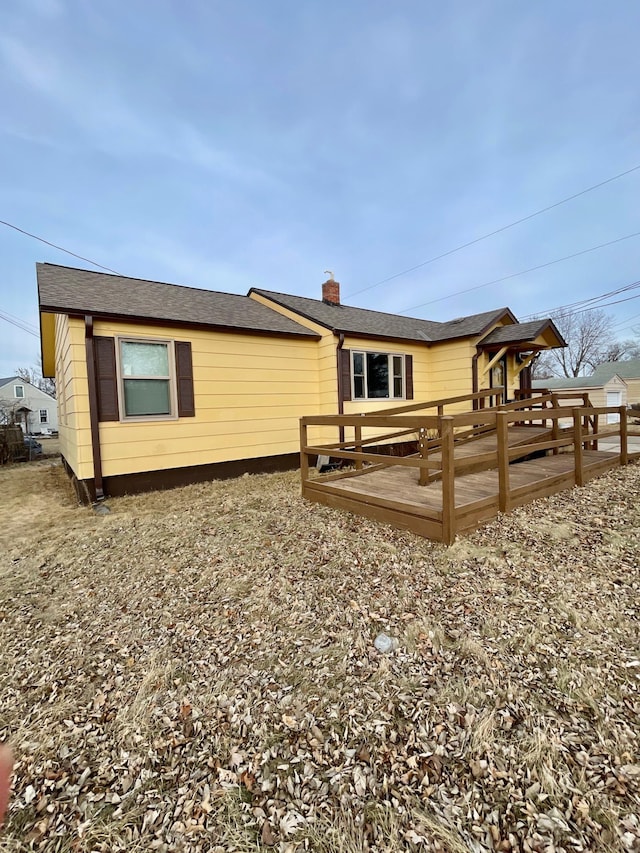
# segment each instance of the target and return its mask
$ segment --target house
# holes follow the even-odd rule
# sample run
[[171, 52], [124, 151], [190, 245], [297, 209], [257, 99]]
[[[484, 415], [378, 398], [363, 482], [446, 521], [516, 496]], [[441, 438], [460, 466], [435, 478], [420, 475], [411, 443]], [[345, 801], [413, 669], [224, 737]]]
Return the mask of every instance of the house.
[[36, 434], [56, 431], [58, 427], [58, 419], [56, 399], [18, 376], [12, 376], [5, 378], [0, 378], [0, 422], [8, 423], [13, 422], [19, 424], [26, 434]]
[[[560, 405], [581, 405], [575, 398], [580, 394], [587, 393], [591, 404], [595, 407], [628, 406], [628, 389], [627, 382], [615, 372], [608, 377], [595, 373], [590, 376], [570, 377], [554, 377], [532, 381], [533, 389], [548, 389], [557, 394]], [[619, 420], [617, 415], [611, 413], [607, 415], [607, 422], [613, 423]]]
[[57, 378], [61, 454], [81, 496], [87, 500], [248, 472], [281, 470], [297, 466], [299, 458], [299, 418], [307, 414], [328, 414], [370, 411], [411, 399], [424, 400], [496, 387], [496, 402], [530, 385], [528, 368], [537, 351], [566, 344], [550, 319], [520, 324], [509, 308], [501, 308], [443, 323], [350, 307], [340, 303], [339, 284], [332, 279], [324, 283], [320, 300], [252, 288], [247, 297], [48, 264], [37, 264], [44, 375]]
[[596, 367], [593, 375], [603, 382], [608, 382], [615, 374], [626, 384], [627, 390], [627, 401], [628, 405], [640, 404], [640, 359], [636, 358], [622, 361], [617, 361], [602, 363]]

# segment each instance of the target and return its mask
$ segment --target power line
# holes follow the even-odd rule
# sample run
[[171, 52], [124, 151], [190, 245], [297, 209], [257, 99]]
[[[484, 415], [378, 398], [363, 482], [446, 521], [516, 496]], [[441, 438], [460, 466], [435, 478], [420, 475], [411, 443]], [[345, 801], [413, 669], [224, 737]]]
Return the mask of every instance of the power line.
[[[616, 328], [624, 325], [630, 323], [630, 321], [640, 317], [640, 313], [626, 318], [614, 324], [613, 324], [612, 328]], [[631, 328], [630, 324], [627, 328]]]
[[404, 309], [397, 313], [403, 314], [453, 297], [459, 295], [465, 294], [494, 284], [503, 282], [522, 275], [574, 258], [620, 242], [631, 238], [640, 236], [640, 232], [636, 232], [574, 253], [521, 271], [452, 293], [445, 296]]
[[[640, 294], [636, 294], [636, 295], [622, 299], [600, 304], [584, 308], [574, 312], [576, 314], [587, 313], [588, 311], [597, 310], [601, 308], [606, 307], [613, 305], [619, 304], [630, 301], [640, 298]], [[638, 282], [638, 286], [640, 286], [640, 282]]]
[[12, 319], [10, 316], [5, 314], [4, 312], [0, 311], [0, 318], [33, 336], [39, 339], [40, 335], [38, 333], [27, 327], [28, 326], [21, 321]]
[[349, 294], [349, 298], [362, 293], [444, 258], [507, 230], [564, 204], [581, 196], [632, 173], [640, 169], [640, 164], [633, 167], [550, 205], [514, 221], [495, 230], [431, 258], [427, 260]]
[[34, 324], [24, 320], [4, 310], [4, 315], [9, 318], [30, 327], [34, 331], [38, 330]]
[[[575, 309], [586, 306], [590, 303], [600, 302], [602, 300], [640, 287], [640, 281], [636, 281], [596, 296], [552, 308], [545, 309], [525, 316], [521, 320], [526, 320], [535, 318], [545, 314], [567, 311], [571, 309]], [[599, 306], [594, 304], [594, 308]]]
[[12, 229], [20, 233], [74, 257], [108, 272], [120, 275], [117, 272], [92, 260], [77, 254], [67, 249], [36, 235], [26, 231], [13, 224], [6, 221], [0, 220], [0, 224]]

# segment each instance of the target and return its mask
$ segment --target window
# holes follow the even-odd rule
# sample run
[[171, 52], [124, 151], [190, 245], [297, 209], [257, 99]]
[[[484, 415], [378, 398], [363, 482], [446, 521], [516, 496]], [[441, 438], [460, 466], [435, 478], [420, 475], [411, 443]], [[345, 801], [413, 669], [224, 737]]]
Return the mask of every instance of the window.
[[15, 385], [14, 388], [14, 394], [15, 398], [24, 398], [25, 395], [24, 390], [24, 386], [22, 385]]
[[403, 399], [405, 395], [405, 356], [385, 353], [367, 352], [361, 352], [353, 351], [352, 359], [353, 399]]
[[196, 416], [191, 342], [170, 340], [121, 338], [95, 335], [93, 351], [98, 415], [99, 422], [138, 420], [163, 420]]
[[171, 349], [167, 341], [158, 341], [125, 340], [121, 339], [119, 343], [121, 410], [125, 418], [174, 417], [175, 408], [172, 391], [173, 363]]
[[40, 409], [39, 412], [40, 423], [43, 424], [47, 424], [48, 422], [48, 410], [46, 409]]

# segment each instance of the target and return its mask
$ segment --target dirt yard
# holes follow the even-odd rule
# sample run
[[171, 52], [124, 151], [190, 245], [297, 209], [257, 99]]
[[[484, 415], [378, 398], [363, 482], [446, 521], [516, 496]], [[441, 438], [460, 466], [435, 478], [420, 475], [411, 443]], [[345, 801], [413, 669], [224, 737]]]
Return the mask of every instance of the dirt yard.
[[[517, 511], [449, 548], [300, 500], [297, 474], [243, 478], [108, 502], [109, 515], [78, 507], [60, 465], [45, 460], [0, 471], [0, 739], [12, 743], [17, 759], [11, 807], [0, 845], [2, 851], [318, 851], [322, 853], [404, 851], [619, 851], [640, 849], [640, 603], [640, 466], [627, 466], [587, 485]], [[373, 639], [383, 630], [400, 641], [391, 655], [376, 651]]]

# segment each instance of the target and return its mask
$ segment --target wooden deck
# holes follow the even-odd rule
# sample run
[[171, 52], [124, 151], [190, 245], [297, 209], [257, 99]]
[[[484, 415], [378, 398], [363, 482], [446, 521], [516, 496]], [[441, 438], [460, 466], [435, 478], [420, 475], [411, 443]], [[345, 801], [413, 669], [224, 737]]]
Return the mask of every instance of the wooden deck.
[[[390, 466], [357, 476], [326, 481], [320, 476], [305, 483], [303, 489], [304, 497], [399, 527], [433, 539], [443, 540], [443, 485], [441, 479], [420, 487], [415, 471], [407, 467]], [[573, 454], [561, 454], [526, 461], [510, 466], [511, 500], [508, 510], [575, 485], [575, 463]], [[498, 470], [494, 469], [456, 476], [454, 500], [457, 533], [464, 533], [476, 528], [497, 515], [500, 510], [500, 486]], [[583, 451], [584, 482], [620, 464], [618, 453], [600, 451]]]
[[[640, 456], [627, 450], [627, 416], [625, 408], [599, 409], [583, 405], [573, 409], [547, 405], [541, 414], [539, 398], [492, 409], [478, 410], [452, 416], [411, 416], [406, 407], [397, 415], [303, 417], [301, 424], [301, 459], [302, 493], [305, 498], [380, 521], [449, 544], [457, 534], [471, 531], [502, 512], [583, 483], [598, 475]], [[419, 454], [398, 459], [365, 447], [376, 439], [362, 439], [363, 428], [386, 427], [392, 437], [413, 431], [418, 438]], [[352, 425], [355, 441], [344, 440], [320, 447], [307, 444], [307, 425], [332, 424], [343, 430]], [[309, 458], [324, 452], [353, 463], [355, 467], [323, 476], [310, 471]], [[619, 449], [598, 449], [597, 441], [614, 434], [619, 437]], [[621, 423], [600, 428], [600, 418], [615, 411]], [[559, 428], [570, 416], [571, 428]]]

